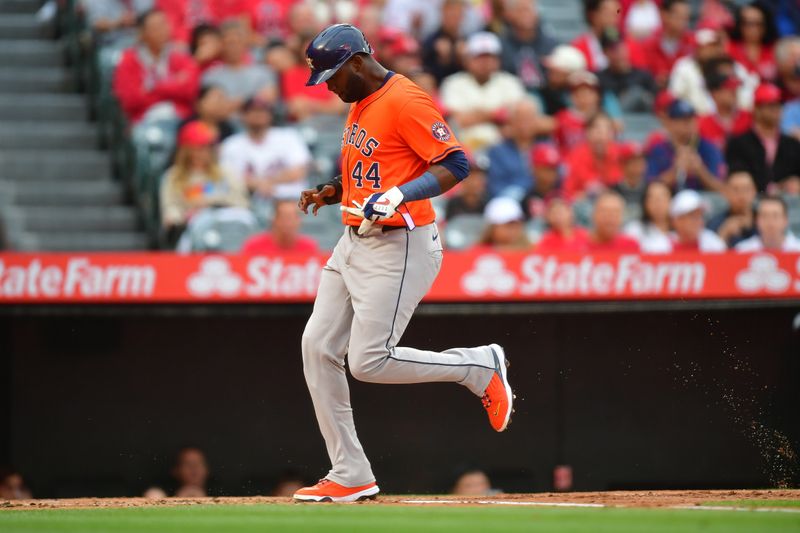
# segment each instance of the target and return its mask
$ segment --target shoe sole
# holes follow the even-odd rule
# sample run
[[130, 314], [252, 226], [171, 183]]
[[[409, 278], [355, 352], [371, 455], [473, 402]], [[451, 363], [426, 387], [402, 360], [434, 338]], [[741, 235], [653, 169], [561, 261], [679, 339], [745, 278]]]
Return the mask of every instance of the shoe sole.
[[503, 423], [500, 429], [496, 431], [501, 432], [507, 428], [510, 421], [513, 408], [514, 395], [507, 377], [507, 368], [511, 365], [506, 358], [504, 349], [497, 344], [488, 345], [499, 362], [497, 371], [499, 372], [505, 389], [508, 403], [508, 409]]
[[317, 502], [321, 503], [325, 502], [330, 503], [339, 503], [354, 502], [362, 500], [373, 499], [376, 497], [380, 490], [377, 485], [349, 495], [337, 497], [338, 496], [328, 496], [300, 495], [296, 494], [292, 497], [297, 501], [308, 502]]

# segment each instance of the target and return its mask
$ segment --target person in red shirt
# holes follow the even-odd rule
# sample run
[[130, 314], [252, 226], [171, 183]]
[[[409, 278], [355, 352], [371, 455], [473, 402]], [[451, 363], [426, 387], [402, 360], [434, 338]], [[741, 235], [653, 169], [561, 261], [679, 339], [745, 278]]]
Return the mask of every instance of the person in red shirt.
[[731, 32], [731, 37], [727, 44], [727, 52], [734, 60], [742, 65], [750, 72], [758, 75], [762, 81], [775, 82], [778, 74], [774, 51], [774, 44], [778, 37], [771, 8], [761, 0], [757, 0], [742, 6], [736, 11], [735, 25]]
[[619, 182], [623, 175], [617, 145], [614, 139], [614, 128], [611, 119], [601, 111], [588, 120], [586, 127], [586, 140], [573, 148], [569, 153], [566, 160], [567, 170], [564, 186], [564, 193], [571, 200], [578, 200], [588, 196], [592, 196], [598, 192]]
[[592, 216], [593, 228], [589, 236], [587, 251], [592, 252], [617, 252], [640, 253], [640, 248], [638, 242], [632, 238], [622, 233], [625, 204], [623, 199], [618, 193], [611, 191], [605, 191], [596, 200]]
[[724, 151], [728, 137], [741, 134], [748, 130], [752, 123], [752, 114], [737, 107], [737, 92], [740, 82], [734, 75], [712, 73], [706, 80], [707, 87], [716, 107], [716, 112], [705, 115], [699, 118], [698, 127], [700, 135], [715, 144], [719, 149]]
[[250, 237], [242, 246], [241, 253], [248, 255], [267, 255], [272, 256], [291, 253], [306, 254], [315, 254], [319, 249], [317, 242], [310, 237], [300, 234], [301, 219], [294, 200], [284, 200], [275, 203], [275, 212], [270, 231]]
[[198, 91], [198, 70], [191, 56], [175, 50], [171, 44], [171, 30], [165, 14], [158, 10], [150, 10], [138, 19], [139, 37], [138, 44], [126, 50], [114, 73], [113, 90], [126, 116], [133, 122], [141, 120], [147, 111], [156, 104], [169, 103], [173, 106], [175, 114], [180, 118], [184, 118], [190, 114]]
[[585, 57], [587, 69], [593, 72], [598, 72], [608, 67], [608, 60], [601, 47], [600, 38], [605, 32], [618, 32], [621, 9], [620, 0], [584, 0], [584, 15], [588, 31], [574, 39], [571, 45], [581, 51]]
[[574, 216], [571, 206], [564, 198], [554, 197], [547, 202], [546, 219], [549, 228], [542, 236], [536, 246], [536, 252], [544, 254], [568, 252], [577, 253], [586, 252], [589, 240], [589, 234], [586, 229], [575, 225]]
[[661, 10], [662, 29], [651, 37], [636, 45], [637, 53], [631, 53], [631, 61], [635, 67], [650, 71], [659, 87], [665, 87], [673, 66], [677, 59], [691, 52], [693, 47], [693, 38], [690, 29], [691, 8], [687, 0], [664, 0]]
[[591, 72], [579, 71], [570, 74], [568, 81], [570, 88], [570, 97], [572, 106], [561, 110], [555, 115], [556, 127], [556, 139], [562, 153], [568, 153], [570, 149], [584, 141], [585, 135], [586, 121], [601, 111], [601, 97], [598, 77]]

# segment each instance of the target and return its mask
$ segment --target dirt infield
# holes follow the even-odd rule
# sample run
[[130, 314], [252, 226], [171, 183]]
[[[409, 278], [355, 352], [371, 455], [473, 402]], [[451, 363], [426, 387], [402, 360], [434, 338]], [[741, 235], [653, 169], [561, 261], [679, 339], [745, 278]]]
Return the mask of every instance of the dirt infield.
[[[359, 505], [523, 505], [562, 505], [651, 508], [698, 506], [708, 502], [746, 500], [800, 500], [800, 490], [771, 489], [767, 490], [726, 490], [722, 491], [702, 490], [670, 491], [628, 491], [568, 493], [502, 494], [485, 497], [462, 497], [446, 495], [437, 496], [423, 495], [392, 495], [380, 496], [374, 500], [362, 501]], [[294, 503], [290, 498], [264, 497], [210, 497], [206, 498], [177, 498], [155, 499], [133, 498], [100, 498], [0, 501], [0, 510], [57, 509], [82, 509], [210, 505], [265, 505]]]

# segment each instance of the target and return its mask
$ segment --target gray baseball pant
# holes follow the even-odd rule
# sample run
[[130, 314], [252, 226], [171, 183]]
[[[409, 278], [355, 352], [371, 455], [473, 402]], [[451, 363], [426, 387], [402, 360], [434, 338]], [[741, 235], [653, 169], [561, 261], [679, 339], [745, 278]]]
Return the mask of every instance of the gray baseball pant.
[[448, 349], [441, 353], [396, 346], [422, 297], [428, 292], [441, 267], [442, 246], [435, 223], [409, 230], [403, 229], [384, 232], [376, 225], [364, 236], [357, 236], [355, 228], [346, 228], [323, 270], [314, 307], [302, 337], [304, 373], [332, 467], [326, 478], [344, 486], [355, 487], [375, 481], [371, 466], [357, 437], [345, 371], [345, 355], [353, 378], [366, 382], [399, 384], [433, 382], [455, 382], [465, 386], [475, 395], [482, 396], [494, 372], [494, 358], [488, 346]]

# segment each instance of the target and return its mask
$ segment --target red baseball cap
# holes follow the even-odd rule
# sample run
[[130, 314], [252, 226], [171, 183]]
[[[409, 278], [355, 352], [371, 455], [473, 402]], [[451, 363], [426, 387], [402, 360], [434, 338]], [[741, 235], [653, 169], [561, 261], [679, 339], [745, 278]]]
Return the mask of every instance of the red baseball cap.
[[657, 113], [661, 113], [666, 112], [672, 102], [675, 98], [670, 92], [666, 90], [661, 90], [657, 95], [654, 102], [654, 111]]
[[630, 140], [622, 142], [618, 145], [618, 156], [620, 160], [624, 162], [636, 157], [641, 157], [644, 155], [642, 147], [639, 142], [634, 141]]
[[560, 159], [559, 153], [555, 146], [549, 143], [540, 143], [535, 145], [531, 153], [531, 160], [534, 167], [554, 167], [559, 165]]
[[180, 131], [178, 137], [178, 144], [181, 146], [205, 146], [213, 144], [217, 141], [217, 133], [208, 125], [200, 121], [195, 120], [186, 124]]
[[402, 55], [413, 55], [418, 53], [419, 49], [419, 43], [412, 37], [403, 33], [401, 33], [394, 38], [394, 40], [389, 44], [389, 49], [394, 56]]
[[780, 89], [776, 86], [770, 83], [762, 83], [756, 88], [754, 95], [754, 105], [759, 105], [780, 104], [782, 99]]

